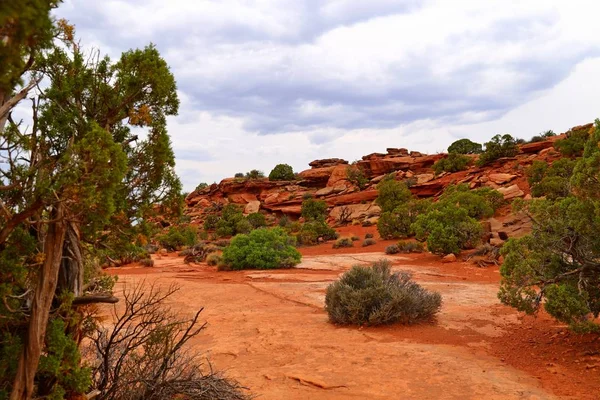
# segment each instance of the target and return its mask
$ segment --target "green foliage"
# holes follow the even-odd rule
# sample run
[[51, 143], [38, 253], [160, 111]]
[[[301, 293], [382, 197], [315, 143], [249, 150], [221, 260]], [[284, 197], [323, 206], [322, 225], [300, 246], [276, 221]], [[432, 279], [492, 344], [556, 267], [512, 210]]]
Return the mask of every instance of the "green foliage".
[[410, 324], [430, 320], [440, 311], [442, 299], [439, 293], [430, 292], [411, 280], [411, 275], [405, 272], [391, 273], [390, 263], [384, 260], [374, 263], [372, 267], [355, 266], [343, 275], [340, 280], [330, 285], [327, 289], [325, 301], [325, 308], [332, 323], [346, 325], [350, 324], [361, 325], [376, 325], [397, 323]]
[[204, 189], [208, 188], [209, 185], [205, 182], [200, 182], [195, 189], [195, 191], [200, 191]]
[[558, 140], [554, 142], [554, 146], [563, 156], [570, 157], [578, 157], [582, 155], [584, 150], [585, 145], [590, 136], [588, 132], [584, 129], [581, 129], [573, 131], [567, 133], [567, 137], [564, 139]]
[[206, 257], [206, 261], [209, 266], [216, 266], [220, 263], [222, 262], [222, 256], [216, 253], [211, 253]]
[[249, 233], [248, 235], [242, 234], [235, 236], [228, 247], [224, 249], [222, 259], [223, 263], [234, 270], [247, 269], [265, 269], [288, 268], [300, 263], [301, 255], [294, 247], [295, 241], [293, 237], [288, 236], [284, 230], [278, 227], [269, 229], [265, 228], [257, 229]]
[[194, 246], [198, 241], [197, 230], [196, 226], [188, 225], [176, 226], [170, 227], [167, 233], [163, 235], [161, 235], [157, 238], [160, 245], [169, 251], [174, 251], [185, 246]]
[[413, 225], [417, 238], [421, 240], [427, 239], [427, 247], [430, 252], [437, 254], [447, 254], [451, 253], [458, 254], [461, 249], [473, 248], [480, 242], [482, 234], [482, 228], [479, 222], [470, 216], [468, 210], [455, 205], [443, 202], [435, 204], [431, 210], [424, 214], [419, 215], [416, 221]]
[[56, 318], [49, 322], [46, 334], [46, 350], [40, 359], [36, 378], [39, 382], [38, 393], [44, 393], [46, 398], [59, 400], [67, 397], [67, 395], [86, 393], [91, 383], [90, 368], [81, 367], [81, 358], [77, 342], [66, 333], [67, 327], [62, 319]]
[[455, 205], [466, 210], [469, 217], [477, 219], [492, 217], [496, 208], [500, 205], [503, 200], [502, 194], [497, 191], [490, 188], [482, 188], [475, 190], [470, 190], [468, 185], [464, 184], [448, 186], [440, 197], [436, 207]]
[[252, 213], [247, 216], [248, 221], [252, 227], [254, 229], [266, 226], [266, 219], [264, 215], [260, 213], [256, 212], [258, 213]]
[[485, 150], [479, 157], [477, 164], [479, 166], [484, 166], [491, 163], [496, 160], [503, 157], [512, 157], [518, 153], [517, 141], [510, 135], [507, 134], [503, 135], [495, 135], [490, 141], [485, 143]]
[[261, 171], [254, 169], [245, 174], [245, 178], [248, 179], [252, 180], [261, 179], [265, 177], [264, 173]]
[[[597, 119], [594, 131], [586, 143], [582, 158], [576, 161], [569, 183], [571, 190], [566, 196], [549, 196], [545, 199], [534, 200], [525, 205], [533, 220], [532, 234], [519, 239], [510, 239], [501, 250], [505, 260], [500, 270], [502, 278], [499, 296], [502, 302], [528, 313], [536, 313], [542, 305], [551, 316], [579, 331], [599, 330], [598, 324], [592, 320], [600, 315], [600, 237], [597, 233], [600, 229], [600, 185], [598, 181], [600, 174], [600, 122]], [[554, 169], [554, 177], [567, 178], [572, 165], [568, 160], [544, 169], [541, 165], [533, 165], [529, 179], [541, 182], [548, 178], [549, 170]]]
[[301, 210], [301, 214], [303, 218], [307, 221], [317, 221], [325, 219], [328, 206], [326, 202], [322, 200], [318, 200], [311, 198], [307, 198], [302, 203]]
[[333, 245], [332, 247], [335, 249], [342, 248], [347, 248], [355, 246], [351, 238], [345, 237], [337, 240], [336, 241]]
[[531, 189], [532, 196], [537, 197], [545, 196], [552, 200], [568, 196], [571, 189], [570, 180], [575, 167], [576, 161], [565, 158], [558, 159], [549, 167], [547, 163], [540, 161], [534, 161], [527, 171], [528, 179]]
[[235, 172], [234, 178], [241, 179], [239, 178], [243, 178], [245, 177], [244, 173], [240, 172], [236, 173]]
[[467, 169], [472, 159], [459, 153], [449, 153], [448, 156], [437, 161], [433, 166], [436, 175], [437, 175], [443, 172], [448, 172], [452, 173], [462, 171]]
[[323, 219], [315, 220], [309, 221], [302, 225], [299, 229], [297, 237], [299, 244], [304, 245], [314, 245], [318, 243], [320, 238], [322, 241], [334, 240], [337, 238], [337, 234], [335, 230], [328, 225]]
[[397, 245], [399, 249], [399, 252], [404, 253], [421, 253], [425, 251], [423, 244], [419, 242], [411, 241], [399, 241]]
[[381, 208], [383, 212], [391, 212], [399, 206], [410, 200], [412, 198], [412, 194], [405, 183], [394, 180], [392, 176], [384, 179], [377, 185], [378, 195], [376, 202]]
[[274, 168], [269, 175], [269, 180], [274, 181], [290, 181], [295, 179], [293, 168], [287, 164], [277, 164]]
[[253, 228], [243, 215], [242, 208], [234, 204], [228, 204], [222, 208], [221, 218], [216, 222], [215, 227], [217, 236], [222, 237], [226, 237], [233, 236], [239, 233], [247, 233]]
[[346, 170], [347, 179], [361, 190], [365, 189], [369, 185], [369, 180], [364, 173], [363, 170], [355, 166], [348, 166]]
[[418, 216], [419, 215], [426, 212], [430, 206], [430, 201], [424, 200], [411, 199], [398, 206], [391, 212], [383, 212], [380, 217], [377, 223], [377, 228], [381, 238], [386, 239], [405, 238], [414, 235], [414, 230], [412, 226], [416, 221]]
[[204, 229], [208, 231], [208, 230], [212, 230], [216, 229], [217, 225], [218, 221], [219, 223], [220, 217], [215, 214], [211, 214], [206, 217], [206, 218], [203, 225]]
[[460, 139], [452, 143], [448, 148], [448, 153], [465, 154], [478, 154], [482, 152], [482, 145], [478, 143], [473, 142], [465, 137], [464, 139]]

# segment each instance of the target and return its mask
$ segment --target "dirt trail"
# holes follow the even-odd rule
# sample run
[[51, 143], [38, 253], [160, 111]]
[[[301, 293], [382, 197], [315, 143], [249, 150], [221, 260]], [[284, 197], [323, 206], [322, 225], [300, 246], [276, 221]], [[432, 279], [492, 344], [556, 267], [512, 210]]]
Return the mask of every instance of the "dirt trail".
[[[544, 384], [544, 376], [532, 376], [509, 365], [504, 359], [514, 355], [495, 356], [494, 346], [507, 350], [502, 341], [519, 322], [518, 313], [497, 304], [497, 270], [484, 270], [461, 263], [442, 265], [425, 255], [405, 257], [392, 256], [394, 268], [412, 271], [417, 282], [442, 293], [445, 303], [436, 325], [392, 326], [375, 328], [337, 327], [329, 323], [322, 306], [327, 285], [353, 264], [367, 263], [386, 256], [382, 253], [370, 253], [305, 256], [302, 264], [293, 269], [274, 271], [219, 272], [205, 265], [185, 265], [180, 258], [170, 257], [157, 258], [155, 268], [130, 267], [112, 271], [120, 276], [119, 285], [139, 279], [167, 284], [176, 282], [183, 287], [173, 299], [173, 307], [185, 314], [204, 306], [203, 317], [209, 322], [206, 331], [191, 344], [200, 350], [206, 351], [214, 366], [242, 382], [263, 399], [555, 399], [551, 389]], [[591, 392], [589, 397], [577, 395], [569, 398], [597, 398]]]

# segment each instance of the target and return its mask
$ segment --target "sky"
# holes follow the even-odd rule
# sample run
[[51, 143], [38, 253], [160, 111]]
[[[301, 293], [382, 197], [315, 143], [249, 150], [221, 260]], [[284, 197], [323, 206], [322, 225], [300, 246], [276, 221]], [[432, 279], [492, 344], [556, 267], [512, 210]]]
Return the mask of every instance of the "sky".
[[311, 160], [336, 157], [352, 161], [372, 152], [384, 152], [387, 147], [402, 147], [426, 153], [442, 152], [454, 141], [464, 137], [483, 143], [496, 134], [508, 133], [525, 140], [550, 128], [558, 133], [600, 117], [600, 36], [596, 18], [600, 13], [600, 2], [593, 0], [498, 0], [474, 1], [352, 0], [65, 0], [55, 14], [75, 24], [78, 37], [84, 46], [98, 49], [116, 59], [124, 51], [154, 43], [167, 61], [177, 81], [181, 105], [179, 114], [167, 120], [179, 174], [186, 191], [192, 191], [199, 182], [215, 183], [238, 172], [260, 169], [267, 174], [277, 163], [288, 163], [297, 171], [307, 169]]

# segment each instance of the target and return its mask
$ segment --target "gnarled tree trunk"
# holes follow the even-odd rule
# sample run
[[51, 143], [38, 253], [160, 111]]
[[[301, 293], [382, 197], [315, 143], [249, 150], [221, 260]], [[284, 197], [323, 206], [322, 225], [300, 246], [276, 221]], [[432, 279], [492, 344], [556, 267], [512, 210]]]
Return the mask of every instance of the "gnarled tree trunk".
[[57, 205], [53, 217], [53, 221], [49, 225], [44, 244], [45, 260], [39, 272], [38, 281], [32, 300], [27, 334], [20, 357], [16, 376], [14, 380], [10, 400], [28, 400], [32, 398], [34, 387], [34, 379], [43, 347], [51, 306], [56, 290], [63, 251], [63, 247], [65, 239], [66, 227], [63, 217], [62, 203]]

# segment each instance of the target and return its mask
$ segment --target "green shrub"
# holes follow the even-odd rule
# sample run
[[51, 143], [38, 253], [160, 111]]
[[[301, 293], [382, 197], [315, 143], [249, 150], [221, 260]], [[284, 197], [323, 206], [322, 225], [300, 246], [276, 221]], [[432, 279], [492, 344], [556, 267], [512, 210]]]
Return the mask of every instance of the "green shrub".
[[208, 231], [208, 230], [212, 230], [216, 229], [217, 223], [219, 222], [220, 218], [219, 216], [214, 214], [209, 214], [206, 218], [203, 225], [204, 229]]
[[570, 179], [577, 161], [566, 158], [562, 158], [549, 165], [541, 161], [534, 161], [530, 168], [526, 171], [531, 189], [531, 193], [533, 197], [539, 197], [544, 196], [551, 200], [567, 197], [571, 192], [571, 188]]
[[365, 189], [369, 183], [369, 180], [364, 173], [363, 170], [355, 166], [348, 166], [346, 170], [347, 179], [361, 190]]
[[445, 205], [454, 205], [467, 210], [469, 216], [476, 219], [491, 217], [495, 210], [492, 205], [497, 203], [500, 197], [503, 201], [503, 195], [497, 191], [490, 188], [475, 190], [471, 191], [466, 184], [448, 186], [440, 197], [436, 206]]
[[287, 215], [283, 215], [278, 221], [278, 225], [283, 228], [287, 227], [290, 223], [290, 220], [288, 216]]
[[409, 241], [399, 241], [397, 245], [400, 253], [423, 253], [425, 250], [423, 244], [419, 242]]
[[365, 239], [374, 238], [374, 234], [369, 232], [370, 233], [366, 233], [365, 235]]
[[195, 189], [195, 191], [199, 191], [204, 189], [208, 187], [209, 185], [207, 183], [203, 182], [201, 183], [199, 183]]
[[167, 233], [158, 237], [158, 241], [160, 245], [169, 251], [173, 251], [185, 246], [192, 246], [197, 243], [198, 239], [197, 234], [197, 227], [190, 225], [183, 226], [172, 226]]
[[412, 194], [405, 183], [396, 181], [393, 177], [386, 177], [377, 185], [378, 195], [376, 202], [381, 208], [383, 212], [391, 212], [397, 207], [412, 199]]
[[364, 240], [362, 246], [365, 247], [375, 245], [377, 243], [374, 239], [370, 238]]
[[586, 142], [589, 138], [589, 133], [584, 129], [579, 129], [579, 130], [568, 132], [565, 139], [558, 140], [554, 142], [554, 146], [563, 156], [570, 157], [578, 157], [582, 155]]
[[472, 142], [471, 140], [464, 138], [465, 139], [460, 139], [452, 143], [448, 148], [448, 153], [467, 154], [478, 154], [482, 152], [482, 145], [478, 143]]
[[221, 217], [216, 224], [216, 236], [223, 237], [233, 236], [239, 233], [248, 233], [252, 228], [250, 224], [244, 216], [240, 207], [234, 204], [229, 204], [223, 207]]
[[301, 210], [301, 214], [303, 218], [307, 221], [324, 220], [326, 216], [326, 212], [328, 207], [325, 201], [308, 198], [302, 202]]
[[414, 235], [414, 230], [412, 225], [416, 220], [419, 215], [427, 211], [430, 206], [430, 202], [426, 200], [420, 200], [412, 199], [398, 206], [391, 212], [383, 212], [380, 217], [377, 223], [377, 228], [381, 238], [386, 239], [405, 238]]
[[245, 174], [245, 178], [247, 179], [254, 180], [264, 178], [265, 176], [263, 172], [255, 169], [252, 170]]
[[442, 299], [439, 293], [430, 292], [411, 280], [411, 275], [405, 272], [391, 273], [389, 261], [379, 261], [370, 267], [356, 266], [342, 276], [340, 280], [330, 285], [327, 289], [325, 301], [325, 308], [332, 323], [346, 325], [350, 324], [361, 325], [376, 325], [397, 323], [410, 324], [430, 320], [440, 311]]
[[[494, 212], [503, 205], [505, 204], [504, 196], [498, 191], [486, 186], [470, 191], [474, 194], [482, 198], [492, 210]], [[466, 187], [466, 184], [463, 185]]]
[[324, 241], [333, 240], [337, 239], [337, 232], [332, 228], [323, 220], [315, 220], [304, 223], [300, 228], [298, 238], [299, 244], [304, 245], [313, 245], [319, 243], [319, 238]]
[[340, 248], [346, 248], [353, 247], [354, 245], [353, 241], [349, 238], [345, 237], [346, 238], [341, 238], [336, 241], [333, 245], [334, 250], [335, 249]]
[[485, 143], [485, 151], [481, 154], [477, 163], [478, 166], [484, 166], [491, 163], [496, 160], [503, 157], [512, 157], [518, 153], [517, 141], [510, 135], [506, 134], [502, 136], [498, 135], [494, 136], [489, 142]]
[[218, 254], [214, 253], [212, 253], [207, 256], [206, 261], [209, 266], [216, 266], [222, 261], [222, 257]]
[[236, 173], [235, 172], [234, 178], [241, 179], [239, 178], [243, 178], [245, 177], [244, 173], [240, 172]]
[[241, 234], [234, 237], [228, 247], [224, 249], [222, 257], [223, 264], [234, 270], [249, 269], [265, 269], [288, 268], [298, 264], [301, 260], [301, 256], [294, 246], [295, 244], [295, 238], [291, 237], [282, 229], [278, 227], [269, 229], [265, 228], [256, 229], [248, 234]]
[[295, 179], [295, 177], [293, 169], [290, 165], [286, 164], [277, 164], [274, 168], [269, 175], [269, 180], [274, 181], [290, 181]]
[[144, 258], [139, 261], [140, 265], [144, 266], [145, 267], [153, 267], [154, 265], [154, 261], [150, 258]]
[[433, 166], [436, 175], [437, 175], [443, 172], [448, 172], [452, 173], [462, 171], [467, 169], [471, 161], [471, 158], [457, 153], [449, 153], [448, 156], [437, 161]]
[[264, 215], [260, 213], [256, 212], [258, 213], [252, 213], [247, 216], [247, 219], [253, 229], [266, 226], [266, 219]]
[[428, 250], [433, 253], [438, 254], [459, 253], [461, 249], [467, 249], [475, 247], [480, 241], [483, 231], [480, 223], [469, 215], [468, 211], [455, 205], [451, 204], [438, 203], [428, 213], [419, 215], [413, 227], [418, 239], [422, 240], [426, 238]]

